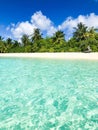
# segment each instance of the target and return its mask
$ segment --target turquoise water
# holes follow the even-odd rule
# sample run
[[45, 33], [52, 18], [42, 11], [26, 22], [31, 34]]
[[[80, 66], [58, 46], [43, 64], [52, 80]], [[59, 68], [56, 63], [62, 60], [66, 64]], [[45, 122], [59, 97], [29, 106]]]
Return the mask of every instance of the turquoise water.
[[98, 130], [98, 61], [92, 61], [58, 60], [27, 59], [17, 58], [0, 58], [0, 130]]

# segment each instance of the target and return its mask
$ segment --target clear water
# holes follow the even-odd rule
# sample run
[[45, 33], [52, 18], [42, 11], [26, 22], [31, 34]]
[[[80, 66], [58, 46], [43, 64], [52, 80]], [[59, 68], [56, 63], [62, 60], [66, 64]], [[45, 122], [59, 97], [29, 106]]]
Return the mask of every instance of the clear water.
[[1, 58], [0, 61], [0, 130], [98, 130], [98, 61], [92, 61], [58, 60], [25, 59], [19, 58], [21, 59], [9, 58], [10, 59], [5, 58]]

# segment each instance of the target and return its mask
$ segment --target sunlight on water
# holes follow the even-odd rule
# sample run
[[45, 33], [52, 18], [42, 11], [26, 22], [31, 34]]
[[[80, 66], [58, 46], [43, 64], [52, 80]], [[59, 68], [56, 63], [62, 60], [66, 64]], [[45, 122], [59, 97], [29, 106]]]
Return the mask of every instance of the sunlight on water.
[[0, 61], [0, 130], [98, 130], [98, 61], [82, 61], [76, 60], [78, 61], [72, 60], [51, 60], [29, 59], [21, 59], [23, 58], [17, 59], [13, 58], [5, 59], [1, 58]]

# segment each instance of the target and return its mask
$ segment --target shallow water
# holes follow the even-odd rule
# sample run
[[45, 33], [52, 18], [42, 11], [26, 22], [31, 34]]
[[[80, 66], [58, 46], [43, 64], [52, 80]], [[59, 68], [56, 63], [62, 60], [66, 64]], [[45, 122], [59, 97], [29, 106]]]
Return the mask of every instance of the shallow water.
[[36, 59], [8, 58], [0, 58], [0, 130], [98, 130], [98, 61], [91, 61], [69, 60], [54, 60]]

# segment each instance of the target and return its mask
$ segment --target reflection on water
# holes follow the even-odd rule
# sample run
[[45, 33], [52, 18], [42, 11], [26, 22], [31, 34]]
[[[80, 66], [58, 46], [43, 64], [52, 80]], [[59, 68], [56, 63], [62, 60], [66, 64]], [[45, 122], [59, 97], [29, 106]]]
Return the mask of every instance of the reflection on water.
[[54, 60], [47, 60], [21, 59], [17, 59], [12, 58], [8, 59], [0, 59], [0, 130], [57, 130], [98, 130], [98, 61], [88, 61]]

